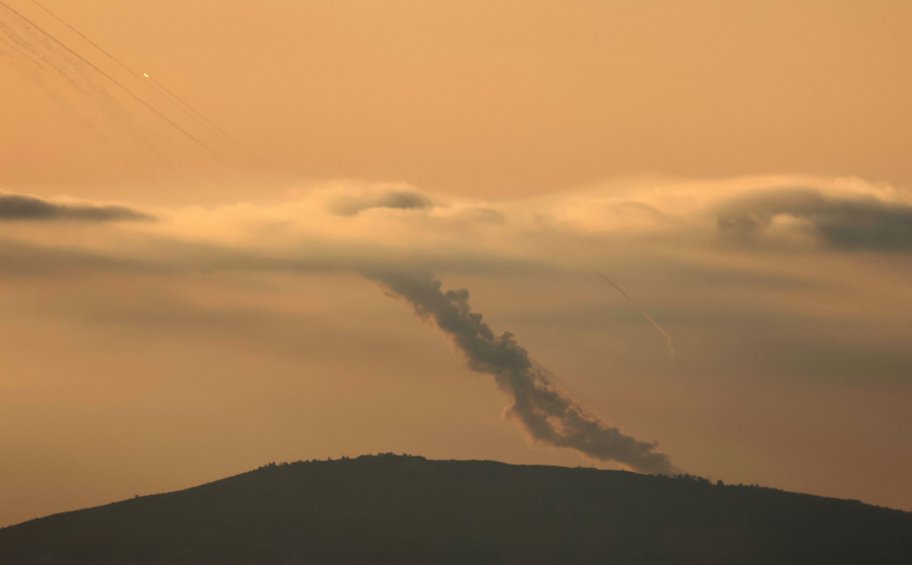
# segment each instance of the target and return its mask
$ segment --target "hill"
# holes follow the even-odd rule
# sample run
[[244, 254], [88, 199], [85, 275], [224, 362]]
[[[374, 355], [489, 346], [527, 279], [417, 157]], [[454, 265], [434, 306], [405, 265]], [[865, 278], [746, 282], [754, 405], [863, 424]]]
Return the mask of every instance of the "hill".
[[64, 513], [0, 529], [0, 562], [4, 565], [118, 565], [358, 563], [602, 563], [625, 564], [807, 563], [912, 564], [912, 514], [846, 501], [747, 486], [724, 486], [693, 477], [674, 478], [581, 468], [511, 465], [485, 461], [433, 461], [411, 456], [378, 455], [350, 459], [267, 465], [254, 471], [182, 491], [136, 498], [100, 507]]

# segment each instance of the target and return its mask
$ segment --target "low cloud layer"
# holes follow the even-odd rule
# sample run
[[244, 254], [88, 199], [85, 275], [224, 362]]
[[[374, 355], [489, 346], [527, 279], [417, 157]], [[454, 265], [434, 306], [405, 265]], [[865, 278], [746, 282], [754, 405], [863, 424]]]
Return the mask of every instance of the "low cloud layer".
[[0, 194], [0, 221], [47, 221], [64, 220], [85, 222], [148, 221], [155, 220], [153, 216], [128, 207], [120, 206], [67, 203], [57, 203], [30, 196], [11, 194]]

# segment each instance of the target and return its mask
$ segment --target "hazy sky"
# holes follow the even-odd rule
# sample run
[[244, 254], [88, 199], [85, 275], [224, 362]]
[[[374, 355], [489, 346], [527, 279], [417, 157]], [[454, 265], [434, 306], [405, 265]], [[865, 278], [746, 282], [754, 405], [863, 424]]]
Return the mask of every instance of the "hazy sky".
[[[625, 2], [392, 2], [40, 0], [46, 6], [149, 80], [131, 75], [29, 0], [2, 0], [0, 23], [0, 526], [52, 512], [203, 482], [270, 462], [397, 450], [435, 457], [616, 467], [575, 452], [567, 419], [549, 419], [559, 437], [532, 442], [514, 385], [478, 351], [517, 343], [535, 363], [529, 367], [606, 430], [616, 428], [689, 473], [912, 509], [912, 347], [908, 344], [912, 314], [912, 40], [912, 7], [906, 2]], [[446, 289], [468, 288], [470, 311], [455, 327], [427, 309], [439, 297], [409, 283], [437, 278]], [[240, 141], [239, 145], [183, 111], [156, 84], [163, 85]], [[18, 11], [89, 61], [92, 67], [8, 10]], [[466, 296], [440, 294], [458, 311]], [[633, 304], [593, 270], [621, 286]]]

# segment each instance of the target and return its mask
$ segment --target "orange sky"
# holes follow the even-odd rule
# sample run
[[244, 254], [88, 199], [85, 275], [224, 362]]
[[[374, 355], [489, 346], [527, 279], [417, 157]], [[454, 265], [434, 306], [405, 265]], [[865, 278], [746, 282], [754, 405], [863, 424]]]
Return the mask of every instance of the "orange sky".
[[[657, 442], [680, 468], [697, 474], [912, 509], [908, 329], [910, 310], [912, 94], [912, 8], [907, 2], [473, 2], [322, 2], [41, 0], [50, 8], [139, 72], [148, 72], [259, 155], [261, 163], [172, 104], [151, 83], [132, 77], [27, 0], [3, 0], [90, 60], [217, 154], [218, 159], [0, 5], [0, 445], [0, 523], [206, 481], [273, 461], [393, 450], [441, 458], [487, 458], [526, 463], [594, 464], [576, 453], [529, 441], [490, 376], [472, 373], [445, 337], [362, 274], [371, 267], [435, 273], [447, 288], [468, 287], [472, 304], [496, 332], [509, 331], [588, 410], [640, 440]], [[662, 334], [585, 264], [610, 274], [673, 335], [679, 367], [670, 362]]]
[[[912, 142], [912, 76], [908, 71], [912, 9], [903, 1], [644, 2], [640, 1], [502, 2], [251, 2], [247, 0], [134, 2], [44, 0], [49, 7], [132, 65], [157, 77], [293, 178], [350, 178], [405, 181], [435, 190], [487, 196], [541, 193], [606, 179], [648, 173], [701, 176], [790, 172], [858, 176], [902, 185], [912, 181], [906, 159]], [[140, 134], [164, 144], [171, 133], [103, 124], [95, 127], [113, 131], [105, 143], [7, 66], [0, 120], [5, 131], [0, 148], [2, 181], [43, 190], [82, 182], [90, 192], [134, 196], [124, 183], [170, 179], [160, 162], [125, 152], [119, 146], [140, 144]], [[163, 151], [181, 174], [205, 166], [202, 155], [184, 146]], [[27, 0], [10, 1], [54, 30], [60, 28]], [[128, 104], [138, 122], [148, 113]], [[239, 173], [205, 168], [234, 179]]]

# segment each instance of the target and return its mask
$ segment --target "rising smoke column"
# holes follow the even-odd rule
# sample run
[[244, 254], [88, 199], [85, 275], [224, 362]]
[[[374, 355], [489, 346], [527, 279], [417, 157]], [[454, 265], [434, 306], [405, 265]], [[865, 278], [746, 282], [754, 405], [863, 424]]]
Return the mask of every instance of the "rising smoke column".
[[616, 428], [608, 426], [595, 417], [586, 413], [577, 403], [557, 390], [546, 372], [534, 363], [525, 349], [517, 343], [509, 331], [497, 336], [483, 320], [482, 315], [471, 311], [468, 301], [469, 293], [464, 289], [442, 291], [442, 283], [431, 275], [394, 272], [368, 272], [366, 276], [381, 283], [391, 292], [409, 302], [418, 316], [430, 321], [451, 338], [456, 346], [465, 355], [471, 370], [492, 375], [501, 389], [511, 397], [510, 414], [518, 418], [534, 439], [550, 445], [574, 449], [592, 458], [622, 463], [640, 472], [653, 473], [674, 473], [675, 469], [667, 456], [657, 451], [657, 444], [638, 440], [623, 434]]

